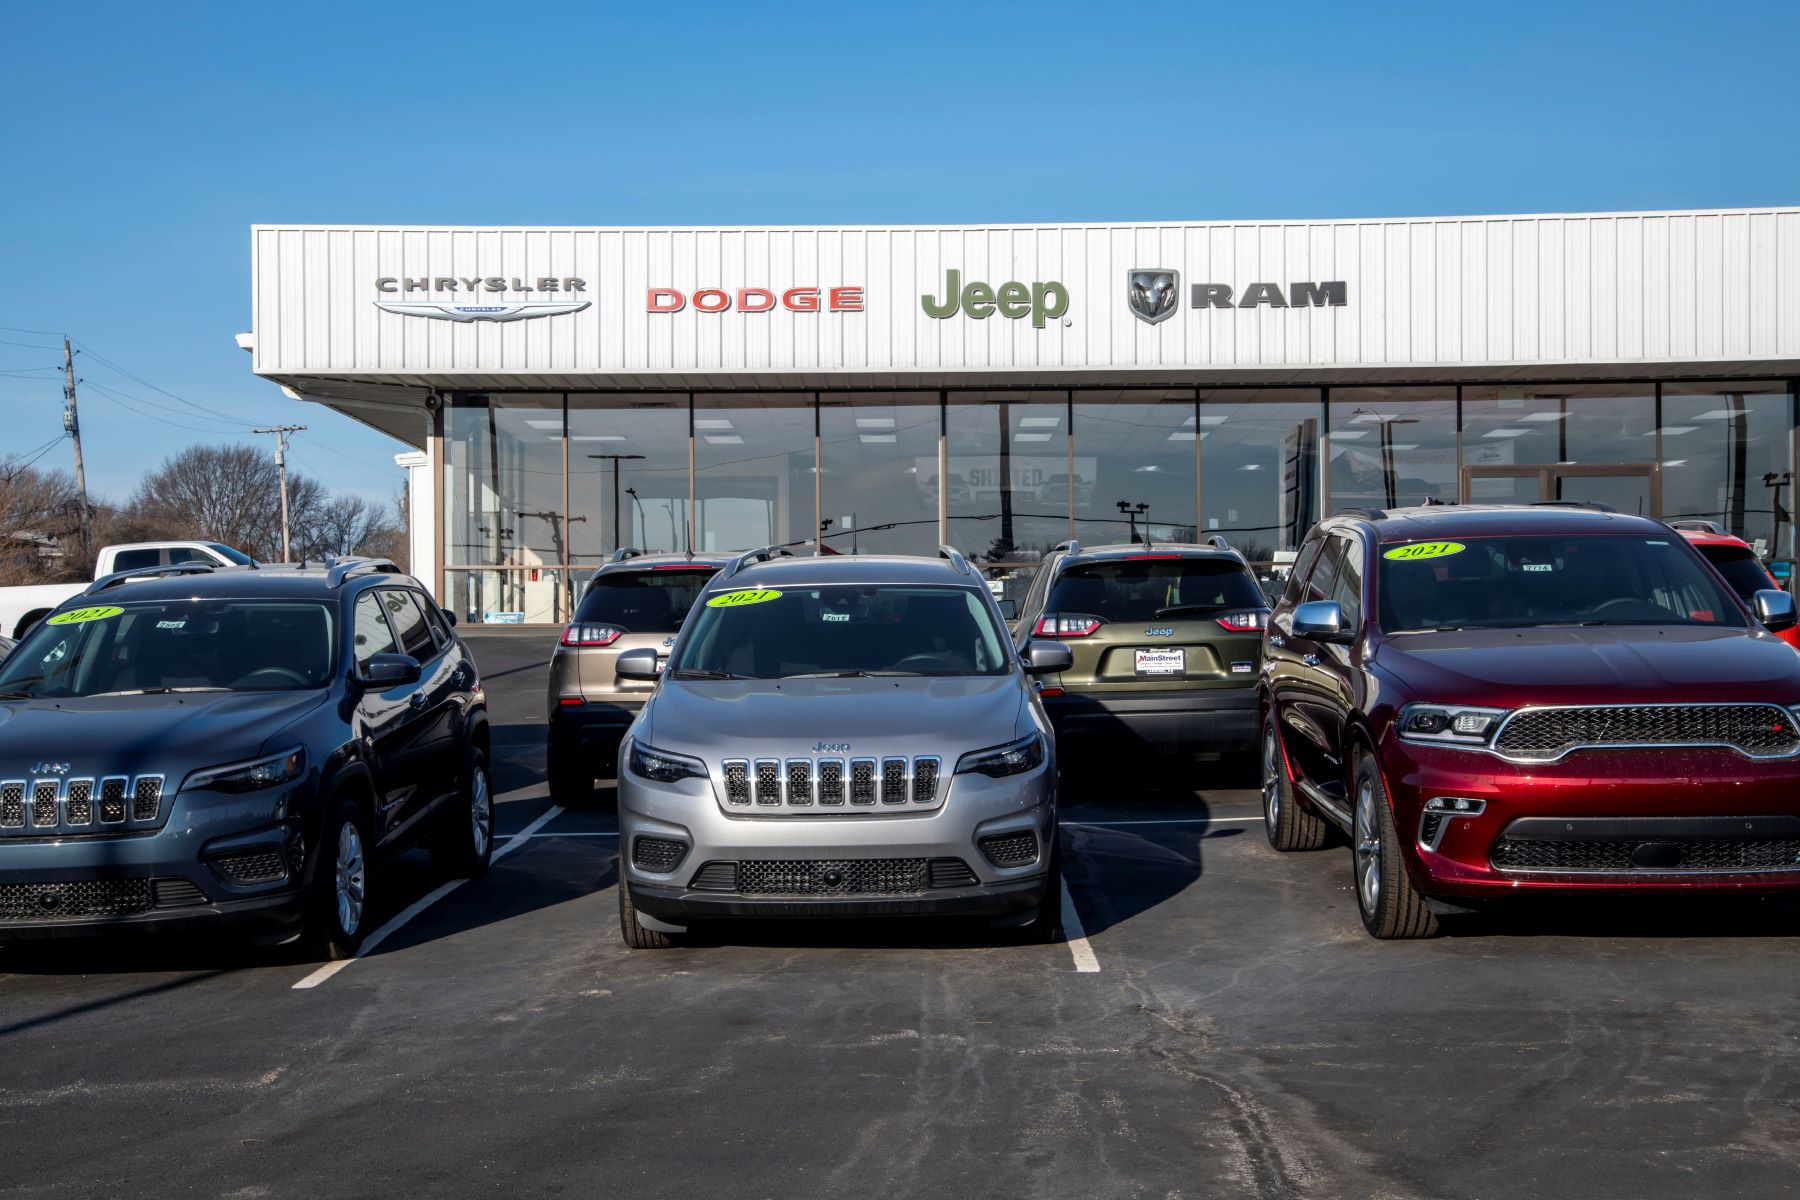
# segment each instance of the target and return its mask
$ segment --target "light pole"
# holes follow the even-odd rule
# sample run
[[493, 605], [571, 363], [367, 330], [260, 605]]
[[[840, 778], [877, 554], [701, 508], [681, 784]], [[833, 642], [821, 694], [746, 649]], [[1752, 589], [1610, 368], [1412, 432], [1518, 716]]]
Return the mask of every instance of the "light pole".
[[637, 510], [640, 528], [640, 535], [647, 540], [647, 521], [643, 504], [636, 491], [635, 487], [627, 487], [624, 492], [631, 497]]
[[1379, 425], [1379, 443], [1382, 468], [1385, 502], [1387, 507], [1397, 507], [1397, 488], [1392, 425], [1418, 423], [1418, 419], [1393, 416], [1386, 416], [1368, 409], [1359, 408], [1352, 411], [1352, 416], [1365, 418]]
[[1139, 542], [1139, 537], [1137, 531], [1137, 518], [1142, 515], [1145, 521], [1146, 541], [1149, 525], [1147, 517], [1149, 506], [1146, 502], [1139, 502], [1134, 506], [1125, 501], [1121, 500], [1116, 502], [1117, 509], [1128, 517], [1129, 525], [1129, 542], [1135, 544]]
[[1793, 473], [1789, 471], [1780, 473], [1770, 472], [1763, 474], [1764, 485], [1772, 490], [1772, 513], [1773, 527], [1770, 551], [1770, 558], [1779, 558], [1781, 554], [1781, 528], [1784, 518], [1784, 511], [1781, 504], [1781, 488], [1793, 483]]
[[619, 463], [624, 460], [642, 460], [645, 456], [641, 454], [588, 454], [589, 459], [608, 461], [612, 463], [613, 477], [613, 548], [616, 552], [620, 547], [620, 510]]

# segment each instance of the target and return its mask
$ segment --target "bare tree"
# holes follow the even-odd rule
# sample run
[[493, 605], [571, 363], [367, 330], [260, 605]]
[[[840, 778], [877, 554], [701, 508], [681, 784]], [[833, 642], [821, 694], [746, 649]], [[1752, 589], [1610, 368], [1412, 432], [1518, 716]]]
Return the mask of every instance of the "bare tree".
[[390, 528], [386, 515], [380, 507], [354, 495], [340, 495], [310, 506], [303, 532], [305, 550], [309, 557], [363, 553], [368, 552], [371, 543], [383, 537]]
[[88, 568], [79, 551], [79, 505], [73, 482], [66, 472], [44, 470], [19, 464], [11, 458], [0, 460], [0, 583], [15, 584], [81, 579]]
[[[246, 445], [208, 446], [195, 444], [173, 455], [141, 481], [129, 505], [136, 519], [183, 531], [181, 536], [201, 537], [230, 544], [260, 559], [280, 557], [280, 510], [278, 477], [274, 465], [261, 449]], [[298, 495], [305, 504], [317, 504], [319, 488], [312, 481], [289, 475], [290, 508]]]

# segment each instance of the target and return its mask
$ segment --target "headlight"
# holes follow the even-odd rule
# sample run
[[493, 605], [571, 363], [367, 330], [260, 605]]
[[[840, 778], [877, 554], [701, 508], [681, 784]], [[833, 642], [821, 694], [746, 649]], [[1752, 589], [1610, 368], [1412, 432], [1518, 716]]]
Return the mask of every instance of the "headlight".
[[272, 756], [249, 762], [230, 764], [203, 770], [190, 775], [184, 784], [185, 788], [202, 788], [230, 793], [250, 792], [292, 781], [305, 773], [308, 760], [304, 747], [295, 747]]
[[673, 783], [685, 778], [708, 778], [704, 765], [697, 760], [684, 756], [669, 754], [643, 745], [634, 739], [631, 744], [629, 759], [630, 770], [636, 775], [656, 782]]
[[1454, 746], [1487, 747], [1509, 710], [1491, 708], [1417, 703], [1404, 706], [1400, 711], [1396, 724], [1400, 737], [1407, 741]]
[[964, 754], [958, 761], [955, 774], [979, 773], [993, 777], [1005, 777], [1034, 769], [1044, 761], [1045, 747], [1043, 736], [1035, 731], [1025, 737], [1010, 743]]

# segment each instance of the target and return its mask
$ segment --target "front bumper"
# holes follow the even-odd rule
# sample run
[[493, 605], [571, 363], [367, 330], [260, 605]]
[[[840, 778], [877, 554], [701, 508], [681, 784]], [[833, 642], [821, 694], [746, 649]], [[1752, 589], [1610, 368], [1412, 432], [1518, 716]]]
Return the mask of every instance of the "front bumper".
[[1133, 744], [1161, 753], [1230, 753], [1253, 748], [1258, 733], [1259, 707], [1253, 676], [1243, 687], [1197, 689], [1189, 691], [1102, 692], [1071, 692], [1042, 699], [1061, 745], [1086, 740]]
[[[954, 776], [944, 803], [930, 812], [884, 812], [877, 809], [846, 809], [829, 815], [761, 816], [722, 810], [710, 780], [685, 779], [673, 785], [647, 781], [622, 768], [619, 779], [620, 871], [631, 884], [633, 903], [647, 916], [678, 925], [692, 919], [957, 914], [999, 916], [1029, 911], [1039, 902], [1048, 883], [1056, 827], [1053, 767], [1049, 761], [1032, 771], [997, 779], [975, 774]], [[846, 864], [845, 875], [872, 860], [934, 863], [925, 876], [946, 886], [923, 886], [899, 893], [847, 891], [827, 883], [803, 894], [771, 894], [738, 889], [746, 874], [719, 864]], [[1036, 857], [1019, 865], [999, 866], [984, 853], [983, 840], [1032, 834]], [[679, 861], [663, 870], [646, 869], [635, 861], [639, 837], [679, 842], [684, 848]], [[712, 887], [695, 887], [710, 866]], [[717, 880], [722, 869], [726, 882], [722, 891]]]
[[[1538, 891], [1758, 892], [1800, 890], [1800, 860], [1783, 848], [1788, 840], [1800, 851], [1793, 818], [1800, 818], [1800, 759], [1751, 761], [1725, 749], [1578, 751], [1553, 764], [1514, 764], [1480, 753], [1405, 743], [1390, 736], [1380, 757], [1409, 871], [1418, 890], [1427, 896], [1479, 898]], [[1485, 801], [1481, 815], [1447, 819], [1433, 849], [1420, 838], [1425, 804], [1433, 796]], [[1726, 841], [1754, 846], [1755, 867], [1718, 867]], [[1518, 852], [1521, 846], [1551, 851], [1540, 866]]]
[[550, 714], [548, 744], [552, 770], [569, 767], [578, 762], [591, 766], [593, 778], [614, 778], [617, 772], [619, 746], [625, 733], [643, 707], [644, 700], [614, 701], [585, 701], [579, 706], [557, 706]]
[[0, 941], [114, 932], [163, 932], [221, 925], [246, 925], [259, 935], [277, 939], [293, 931], [304, 915], [304, 857], [317, 836], [315, 807], [305, 803], [315, 785], [302, 780], [287, 787], [236, 796], [213, 792], [178, 792], [162, 827], [144, 833], [0, 837]]

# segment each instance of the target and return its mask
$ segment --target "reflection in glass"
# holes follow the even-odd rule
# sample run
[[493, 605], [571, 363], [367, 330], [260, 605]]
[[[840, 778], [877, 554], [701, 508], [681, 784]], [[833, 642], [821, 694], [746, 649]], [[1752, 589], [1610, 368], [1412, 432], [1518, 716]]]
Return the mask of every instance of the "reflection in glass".
[[938, 543], [937, 490], [940, 409], [936, 392], [923, 393], [823, 394], [820, 409], [821, 465], [820, 483], [822, 544], [828, 552], [844, 554], [871, 553], [934, 554]]
[[1455, 388], [1387, 388], [1332, 388], [1329, 393], [1329, 512], [1344, 507], [1386, 508], [1456, 501], [1458, 494]]
[[686, 395], [571, 395], [568, 422], [570, 447], [569, 488], [571, 562], [592, 567], [622, 546], [634, 546], [648, 552], [675, 552], [687, 549], [688, 467], [688, 417]]
[[1654, 457], [1655, 404], [1653, 386], [1642, 383], [1622, 385], [1541, 385], [1468, 387], [1464, 389], [1464, 465], [1470, 467], [1528, 465], [1650, 464]]
[[950, 543], [974, 562], [1032, 562], [1070, 535], [1070, 447], [1066, 395], [1060, 391], [951, 392], [945, 418], [948, 438], [947, 471], [943, 484], [946, 494]]
[[798, 549], [812, 545], [815, 528], [814, 479], [814, 413], [811, 394], [696, 395], [694, 409], [696, 525], [697, 551], [715, 552], [783, 545]]
[[1202, 503], [1200, 535], [1221, 534], [1253, 562], [1268, 563], [1276, 550], [1295, 550], [1319, 515], [1319, 449], [1320, 393], [1315, 389], [1248, 389], [1203, 391], [1197, 421], [1201, 452]]
[[1792, 430], [1794, 426], [1794, 400], [1783, 383], [1733, 383], [1664, 385], [1661, 437], [1661, 490], [1664, 515], [1669, 519], [1696, 518], [1715, 521], [1729, 533], [1749, 541], [1760, 557], [1786, 559], [1794, 557]]
[[455, 613], [462, 624], [564, 623], [568, 618], [569, 604], [564, 571], [553, 568], [522, 568], [501, 570], [447, 570], [444, 607]]
[[1085, 544], [1141, 542], [1147, 532], [1153, 541], [1192, 541], [1196, 535], [1194, 474], [1197, 416], [1191, 389], [1172, 389], [1162, 393], [1161, 403], [1145, 403], [1159, 394], [1154, 391], [1075, 392], [1075, 465], [1072, 474], [1072, 497], [1067, 486], [1051, 488], [1047, 499], [1073, 502], [1075, 536]]
[[540, 566], [565, 562], [562, 479], [563, 466], [562, 397], [498, 395], [457, 404], [445, 412], [446, 548], [447, 564]]

